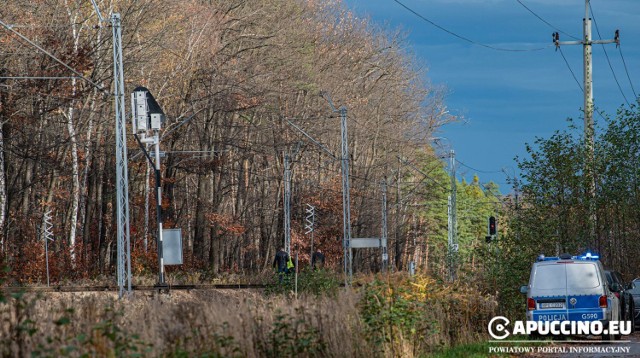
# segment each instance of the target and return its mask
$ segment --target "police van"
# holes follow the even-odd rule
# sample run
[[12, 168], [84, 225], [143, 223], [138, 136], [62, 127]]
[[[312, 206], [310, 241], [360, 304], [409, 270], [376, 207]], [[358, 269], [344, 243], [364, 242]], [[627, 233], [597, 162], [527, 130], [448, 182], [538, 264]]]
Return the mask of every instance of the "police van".
[[[527, 294], [527, 309], [526, 316], [528, 321], [602, 321], [604, 328], [608, 327], [608, 321], [619, 321], [619, 300], [608, 286], [604, 270], [598, 255], [588, 253], [578, 256], [573, 256], [565, 254], [558, 257], [545, 257], [541, 254], [534, 263], [531, 269], [529, 284], [521, 287], [521, 292]], [[602, 338], [610, 340], [620, 336], [609, 336]]]

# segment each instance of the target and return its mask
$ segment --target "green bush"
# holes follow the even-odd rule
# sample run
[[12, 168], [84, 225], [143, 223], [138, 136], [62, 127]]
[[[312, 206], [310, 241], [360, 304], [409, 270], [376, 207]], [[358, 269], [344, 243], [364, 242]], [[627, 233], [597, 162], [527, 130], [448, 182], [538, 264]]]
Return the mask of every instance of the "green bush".
[[[333, 272], [322, 269], [318, 270], [312, 270], [305, 268], [298, 273], [297, 284], [297, 289], [298, 295], [309, 295], [317, 297], [326, 296], [335, 297], [341, 283], [337, 278]], [[282, 281], [278, 273], [273, 276], [270, 283], [267, 286], [265, 293], [269, 295], [274, 294], [291, 294], [295, 292], [296, 288], [295, 276], [292, 272], [291, 274], [282, 274]]]
[[402, 346], [405, 342], [409, 342], [417, 349], [420, 341], [419, 337], [429, 334], [436, 327], [435, 322], [429, 320], [426, 311], [428, 307], [425, 302], [421, 302], [412, 298], [408, 287], [398, 286], [377, 279], [365, 286], [360, 306], [361, 317], [365, 324], [367, 339], [381, 350], [385, 347], [390, 348], [392, 353], [403, 349]]
[[296, 309], [296, 315], [292, 316], [287, 314], [279, 313], [276, 316], [270, 331], [268, 332], [267, 336], [257, 342], [257, 346], [260, 353], [268, 358], [297, 357], [301, 356], [320, 357], [326, 355], [326, 345], [321, 338], [317, 329], [304, 319], [305, 315], [300, 309]]
[[486, 337], [486, 327], [488, 322], [496, 313], [497, 303], [494, 296], [484, 295], [475, 287], [459, 282], [451, 284], [442, 283], [428, 276], [418, 275], [411, 277], [400, 275], [390, 275], [382, 279], [378, 277], [363, 287], [362, 298], [359, 305], [360, 316], [365, 326], [366, 337], [383, 355], [402, 356], [418, 356], [433, 353], [434, 349], [464, 343], [472, 343]]

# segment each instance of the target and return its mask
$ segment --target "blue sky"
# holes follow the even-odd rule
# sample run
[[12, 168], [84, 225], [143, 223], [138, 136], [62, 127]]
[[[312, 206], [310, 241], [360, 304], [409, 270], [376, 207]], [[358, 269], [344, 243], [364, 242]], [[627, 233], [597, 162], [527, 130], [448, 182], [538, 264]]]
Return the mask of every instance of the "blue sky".
[[[536, 136], [549, 137], [554, 131], [568, 127], [566, 119], [570, 117], [582, 122], [583, 95], [559, 52], [552, 46], [540, 51], [514, 52], [497, 51], [463, 41], [427, 23], [392, 0], [343, 0], [347, 7], [361, 17], [369, 17], [376, 23], [391, 29], [401, 29], [407, 33], [407, 48], [427, 70], [427, 78], [432, 84], [446, 86], [446, 103], [451, 113], [461, 117], [463, 121], [445, 126], [437, 135], [448, 138], [458, 160], [475, 170], [459, 165], [460, 176], [470, 180], [476, 172], [482, 182], [493, 181], [499, 184], [503, 193], [510, 192], [503, 170], [512, 176], [516, 167], [514, 156], [526, 157], [525, 143], [533, 143]], [[398, 0], [405, 5], [446, 29], [476, 42], [498, 47], [520, 49], [533, 49], [552, 45], [552, 33], [557, 31], [537, 18], [516, 0]], [[640, 91], [640, 0], [591, 0], [591, 8], [603, 39], [613, 38], [615, 29], [620, 29], [621, 48], [636, 94]], [[556, 28], [581, 39], [585, 4], [584, 0], [519, 0], [525, 5]], [[626, 102], [615, 81], [601, 45], [593, 45], [594, 101], [600, 110], [611, 115]], [[612, 44], [605, 46], [613, 69], [629, 102], [634, 103], [634, 95], [618, 49]], [[562, 50], [571, 68], [582, 86], [582, 45], [566, 45]], [[561, 32], [560, 41], [574, 40]], [[596, 28], [592, 23], [593, 38], [598, 39]], [[595, 120], [603, 121], [596, 115]]]

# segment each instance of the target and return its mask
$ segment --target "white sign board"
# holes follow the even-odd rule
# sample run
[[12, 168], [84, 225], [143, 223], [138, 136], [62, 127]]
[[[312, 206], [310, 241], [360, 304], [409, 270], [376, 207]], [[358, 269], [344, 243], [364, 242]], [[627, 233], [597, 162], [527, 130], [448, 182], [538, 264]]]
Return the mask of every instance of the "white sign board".
[[163, 237], [163, 250], [162, 254], [164, 263], [164, 265], [179, 265], [183, 264], [182, 240], [181, 235], [181, 229], [162, 229]]
[[351, 248], [378, 248], [387, 246], [387, 240], [378, 238], [351, 238], [350, 243]]

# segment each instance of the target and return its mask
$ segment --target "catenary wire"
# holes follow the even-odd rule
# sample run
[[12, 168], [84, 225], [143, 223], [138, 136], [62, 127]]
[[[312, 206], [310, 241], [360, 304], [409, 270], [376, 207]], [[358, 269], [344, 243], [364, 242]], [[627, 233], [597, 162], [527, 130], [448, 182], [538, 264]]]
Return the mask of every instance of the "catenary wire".
[[4, 27], [9, 31], [13, 33], [17, 36], [48, 56], [57, 62], [70, 71], [101, 91], [101, 92], [108, 93], [108, 91], [80, 73], [64, 62], [29, 39], [25, 36], [15, 30], [9, 25], [0, 20], [0, 24]]
[[424, 21], [441, 30], [457, 38], [472, 44], [494, 50], [498, 51], [513, 52], [526, 52], [539, 51], [548, 48], [553, 45], [544, 46], [539, 48], [525, 49], [503, 48], [477, 42], [466, 37], [453, 32], [441, 26], [414, 10], [398, 0], [392, 0]]
[[490, 174], [498, 173], [502, 173], [502, 171], [492, 171], [480, 170], [472, 167], [464, 163], [457, 159], [455, 159], [457, 163], [461, 164], [460, 165], [465, 167], [471, 170], [475, 171], [479, 173]]

